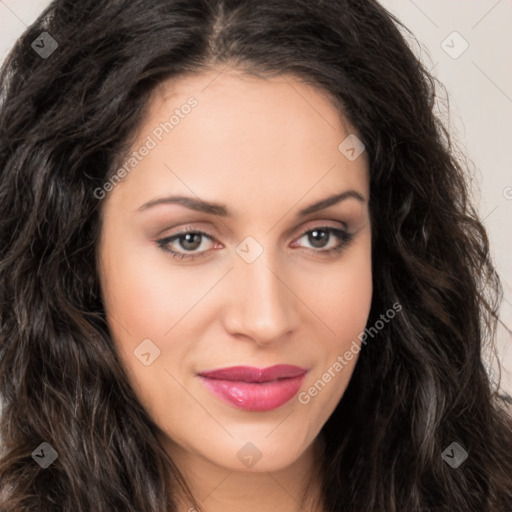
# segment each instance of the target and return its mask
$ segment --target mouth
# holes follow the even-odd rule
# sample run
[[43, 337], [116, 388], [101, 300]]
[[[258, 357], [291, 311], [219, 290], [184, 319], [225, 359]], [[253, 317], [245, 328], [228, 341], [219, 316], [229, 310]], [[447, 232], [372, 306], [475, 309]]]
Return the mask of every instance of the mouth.
[[237, 408], [253, 412], [261, 412], [276, 409], [291, 400], [298, 392], [308, 371], [307, 369], [292, 365], [281, 364], [261, 369], [247, 366], [239, 366], [219, 369], [199, 373], [198, 376], [209, 391], [226, 403]]

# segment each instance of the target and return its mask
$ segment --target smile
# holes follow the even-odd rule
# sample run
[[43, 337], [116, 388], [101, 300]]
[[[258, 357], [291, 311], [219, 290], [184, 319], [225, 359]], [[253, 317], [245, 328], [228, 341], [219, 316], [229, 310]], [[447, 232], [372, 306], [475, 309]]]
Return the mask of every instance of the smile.
[[255, 412], [261, 412], [276, 409], [291, 400], [299, 391], [308, 370], [292, 365], [278, 365], [262, 369], [240, 366], [199, 373], [199, 377], [208, 390], [226, 403], [240, 409]]

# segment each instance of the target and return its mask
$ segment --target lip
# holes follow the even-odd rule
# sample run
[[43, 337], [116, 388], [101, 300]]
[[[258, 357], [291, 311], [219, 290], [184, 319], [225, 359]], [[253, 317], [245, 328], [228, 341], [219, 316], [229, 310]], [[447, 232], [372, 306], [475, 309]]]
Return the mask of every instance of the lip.
[[255, 412], [261, 412], [275, 409], [283, 405], [290, 400], [297, 394], [308, 371], [307, 369], [292, 365], [282, 364], [260, 369], [255, 367], [241, 366], [230, 367], [198, 373], [199, 377], [208, 390], [226, 403], [240, 409]]

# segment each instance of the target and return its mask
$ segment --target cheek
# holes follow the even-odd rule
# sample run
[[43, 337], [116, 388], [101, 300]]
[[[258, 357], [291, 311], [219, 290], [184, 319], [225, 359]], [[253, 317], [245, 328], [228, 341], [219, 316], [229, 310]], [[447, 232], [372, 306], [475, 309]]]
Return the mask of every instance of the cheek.
[[361, 237], [358, 243], [334, 267], [329, 269], [329, 276], [323, 276], [320, 281], [322, 287], [310, 288], [307, 302], [313, 305], [317, 317], [315, 321], [317, 328], [309, 330], [317, 334], [314, 340], [316, 351], [317, 365], [305, 384], [303, 393], [299, 397], [299, 402], [311, 408], [311, 414], [319, 419], [320, 424], [326, 421], [342, 397], [351, 377], [362, 347], [359, 337], [365, 329], [372, 302], [372, 275], [370, 234]]
[[[142, 402], [149, 407], [162, 390], [164, 382], [172, 387], [174, 381], [165, 371], [176, 372], [197, 338], [196, 322], [190, 322], [188, 314], [200, 311], [202, 298], [219, 276], [206, 275], [199, 267], [185, 271], [177, 265], [173, 268], [172, 256], [158, 250], [131, 244], [125, 240], [123, 246], [113, 234], [104, 248], [101, 261], [102, 289], [109, 327], [122, 363], [130, 377], [131, 383]], [[151, 340], [150, 347], [159, 355], [146, 367], [137, 356], [141, 343], [147, 339]], [[167, 402], [174, 393], [167, 393], [163, 400]], [[180, 387], [176, 385], [174, 391], [180, 397]]]
[[108, 258], [105, 258], [102, 283], [106, 308], [112, 319], [112, 323], [117, 330], [123, 327], [136, 339], [148, 337], [162, 338], [172, 327], [203, 294], [205, 286], [199, 275], [199, 270], [193, 274], [177, 270], [172, 272], [172, 256], [155, 250], [142, 249], [142, 250], [133, 249], [124, 254], [116, 254], [116, 249], [112, 248]]
[[[183, 333], [181, 324], [172, 332], [173, 327], [190, 308], [189, 303], [199, 294], [182, 282], [183, 278], [176, 273], [165, 272], [161, 266], [165, 258], [155, 258], [152, 251], [139, 251], [135, 248], [121, 253], [113, 238], [111, 244], [105, 248], [105, 257], [102, 261], [102, 288], [109, 326], [121, 363], [129, 377], [130, 384], [138, 398], [152, 417], [173, 407], [187, 408], [192, 406], [180, 387], [166, 370], [174, 372], [172, 360], [179, 363], [189, 346]], [[180, 331], [181, 343], [173, 344], [173, 351], [168, 350], [169, 344]], [[143, 361], [142, 354], [150, 351], [150, 364], [146, 366]], [[140, 351], [140, 346], [149, 347]]]
[[[323, 273], [316, 272], [314, 276], [308, 278], [307, 288], [303, 288], [306, 299], [316, 314], [319, 322], [324, 324], [323, 337], [327, 345], [340, 349], [351, 343], [354, 337], [364, 330], [371, 306], [373, 290], [372, 286], [371, 237], [369, 231], [365, 231], [354, 246], [344, 254], [336, 264], [328, 267]], [[316, 276], [316, 286], [313, 284]]]

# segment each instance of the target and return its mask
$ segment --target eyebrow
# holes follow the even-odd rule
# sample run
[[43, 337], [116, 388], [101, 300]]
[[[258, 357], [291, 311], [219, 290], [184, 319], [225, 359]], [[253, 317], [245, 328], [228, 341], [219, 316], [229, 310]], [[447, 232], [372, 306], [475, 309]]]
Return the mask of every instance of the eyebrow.
[[[231, 217], [232, 215], [227, 207], [222, 204], [214, 202], [208, 202], [200, 199], [187, 196], [174, 195], [155, 199], [148, 202], [139, 207], [137, 211], [143, 211], [156, 206], [166, 204], [177, 204], [196, 211], [222, 217]], [[323, 199], [302, 209], [297, 213], [297, 217], [302, 217], [307, 215], [327, 208], [349, 198], [353, 198], [365, 204], [366, 200], [358, 191], [350, 189]]]

